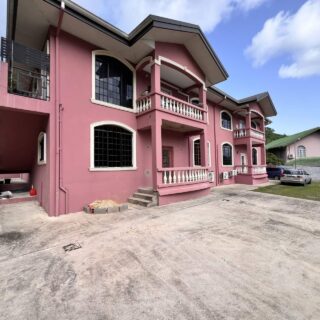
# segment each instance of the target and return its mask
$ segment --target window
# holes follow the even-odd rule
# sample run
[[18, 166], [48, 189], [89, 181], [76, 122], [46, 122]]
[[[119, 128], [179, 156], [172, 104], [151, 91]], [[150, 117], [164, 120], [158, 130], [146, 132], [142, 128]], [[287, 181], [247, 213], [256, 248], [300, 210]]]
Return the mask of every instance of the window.
[[46, 164], [46, 133], [42, 132], [41, 131], [38, 137], [38, 152], [37, 161], [39, 165], [44, 164]]
[[258, 163], [258, 152], [256, 148], [253, 148], [252, 151], [252, 163], [253, 165], [257, 165]]
[[224, 166], [228, 166], [228, 165], [232, 166], [233, 164], [232, 146], [230, 144], [226, 143], [222, 145], [223, 163]]
[[128, 168], [135, 169], [135, 131], [123, 125], [119, 125], [116, 123], [106, 122], [104, 123], [99, 123], [91, 125], [91, 143], [94, 143], [91, 147], [91, 169], [111, 170], [116, 168], [123, 169]]
[[191, 98], [190, 101], [190, 103], [194, 105], [199, 106], [200, 103], [199, 98], [193, 97], [195, 98]]
[[196, 139], [196, 141], [195, 139], [193, 143], [194, 155], [194, 165], [197, 166], [201, 166], [201, 154], [200, 143], [200, 139]]
[[251, 128], [256, 129], [258, 129], [257, 123], [255, 121], [251, 121]]
[[133, 74], [131, 70], [120, 61], [110, 56], [104, 55], [95, 55], [95, 99], [100, 101], [116, 105], [131, 109], [133, 109]]
[[228, 112], [224, 111], [222, 111], [221, 114], [221, 127], [225, 129], [232, 130], [232, 120], [231, 116]]
[[297, 149], [298, 157], [299, 158], [305, 158], [306, 156], [306, 150], [305, 146], [301, 145], [300, 146], [299, 145]]

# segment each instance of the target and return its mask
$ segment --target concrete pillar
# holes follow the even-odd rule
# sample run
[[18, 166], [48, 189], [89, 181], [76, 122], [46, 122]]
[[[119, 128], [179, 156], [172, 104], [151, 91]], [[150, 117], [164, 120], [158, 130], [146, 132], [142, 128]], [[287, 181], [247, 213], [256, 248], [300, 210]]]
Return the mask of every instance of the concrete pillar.
[[160, 66], [159, 64], [155, 62], [151, 67], [151, 93], [153, 93], [151, 100], [152, 108], [160, 108], [160, 98], [159, 94], [161, 91], [161, 73]]
[[155, 191], [157, 190], [157, 186], [161, 181], [161, 174], [158, 174], [158, 169], [162, 169], [162, 134], [161, 130], [162, 120], [160, 116], [159, 112], [155, 111], [153, 114], [153, 119], [151, 129], [152, 151], [152, 161], [153, 183], [153, 187]]
[[266, 165], [266, 152], [265, 145], [264, 143], [261, 147], [261, 165]]
[[251, 139], [248, 139], [248, 141], [246, 145], [247, 147], [247, 157], [248, 169], [248, 173], [251, 174], [252, 172], [252, 164], [253, 166], [252, 159], [252, 143]]
[[200, 142], [201, 160], [201, 166], [205, 166], [204, 167], [208, 166], [208, 155], [207, 144], [207, 140], [208, 134], [207, 136], [207, 131], [205, 128], [200, 134]]

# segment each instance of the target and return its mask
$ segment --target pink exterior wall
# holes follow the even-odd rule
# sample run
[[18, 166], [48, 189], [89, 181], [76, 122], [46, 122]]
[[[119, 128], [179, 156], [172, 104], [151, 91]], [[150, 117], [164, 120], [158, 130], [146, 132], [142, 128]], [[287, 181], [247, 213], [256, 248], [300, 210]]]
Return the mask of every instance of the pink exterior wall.
[[292, 144], [288, 146], [286, 152], [287, 156], [287, 160], [289, 155], [293, 155], [294, 158], [297, 152], [298, 154], [298, 148], [300, 145], [305, 147], [306, 149], [306, 157], [320, 157], [320, 131], [318, 131], [298, 141], [294, 144]]
[[159, 58], [159, 56], [165, 57], [173, 61], [177, 62], [181, 65], [186, 67], [193, 73], [203, 80], [205, 79], [204, 75], [202, 71], [198, 65], [196, 63], [186, 48], [182, 45], [170, 43], [157, 42], [156, 45], [155, 50], [155, 54], [156, 58]]
[[[119, 202], [124, 202], [140, 187], [155, 186], [160, 180], [162, 165], [162, 146], [173, 147], [173, 167], [193, 167], [192, 140], [195, 136], [201, 136], [201, 151], [202, 165], [215, 173], [214, 183], [206, 182], [170, 188], [161, 187], [159, 191], [161, 204], [184, 200], [208, 194], [211, 186], [235, 183], [235, 177], [226, 180], [220, 180], [220, 173], [233, 170], [235, 165], [240, 163], [240, 152], [247, 152], [247, 146], [234, 146], [233, 131], [222, 129], [220, 125], [220, 107], [208, 102], [208, 123], [187, 119], [159, 109], [159, 97], [155, 95], [153, 103], [158, 103], [158, 109], [139, 117], [135, 113], [93, 103], [92, 99], [92, 51], [98, 49], [62, 31], [57, 41], [51, 31], [50, 39], [51, 79], [50, 92], [50, 101], [46, 102], [9, 95], [4, 90], [0, 96], [0, 106], [31, 111], [30, 117], [40, 117], [38, 121], [27, 121], [25, 138], [29, 139], [25, 146], [29, 152], [24, 151], [21, 156], [20, 150], [7, 150], [15, 158], [7, 162], [6, 168], [16, 161], [16, 166], [28, 168], [31, 174], [31, 181], [37, 189], [39, 201], [50, 215], [81, 211], [83, 206], [97, 199], [112, 199]], [[112, 121], [129, 127], [136, 132], [136, 168], [132, 170], [110, 171], [92, 171], [90, 167], [90, 126], [95, 122]], [[204, 74], [184, 47], [180, 45], [168, 43], [156, 43], [154, 55], [157, 59], [162, 56], [172, 60], [185, 67], [204, 81]], [[139, 70], [136, 75], [136, 91], [137, 99], [150, 85], [155, 92], [160, 93], [160, 65], [154, 64], [151, 74]], [[45, 131], [47, 135], [47, 165], [37, 165], [37, 137], [40, 131]], [[234, 162], [232, 166], [222, 166], [222, 151], [221, 147], [224, 142], [230, 143], [233, 147]], [[190, 132], [171, 131], [160, 127], [163, 120], [190, 128]], [[18, 114], [17, 109], [12, 119], [8, 123], [5, 133], [12, 131]], [[178, 90], [171, 88], [173, 96], [186, 101]], [[8, 80], [1, 74], [2, 85]], [[239, 120], [233, 115], [233, 126]], [[200, 96], [205, 97], [205, 91], [201, 89]], [[258, 105], [254, 105], [255, 110], [261, 111]], [[2, 68], [6, 68], [6, 64], [1, 64]], [[207, 146], [210, 142], [210, 154]], [[43, 111], [41, 118], [38, 111]], [[209, 167], [209, 157], [212, 163]], [[166, 84], [162, 86], [169, 88]]]

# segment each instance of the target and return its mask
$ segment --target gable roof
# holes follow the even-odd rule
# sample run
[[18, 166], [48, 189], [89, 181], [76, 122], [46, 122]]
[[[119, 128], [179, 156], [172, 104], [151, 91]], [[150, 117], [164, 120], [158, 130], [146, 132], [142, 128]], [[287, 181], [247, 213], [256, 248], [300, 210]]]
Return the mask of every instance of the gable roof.
[[239, 100], [231, 96], [220, 89], [214, 86], [208, 88], [208, 99], [224, 107], [228, 108], [232, 110], [237, 110], [246, 107], [248, 103], [255, 102], [259, 104], [265, 116], [269, 117], [277, 115], [277, 112], [270, 95], [268, 92], [265, 92], [250, 96]]
[[[171, 42], [184, 45], [206, 76], [206, 85], [210, 86], [228, 79], [228, 74], [206, 37], [198, 25], [151, 15], [147, 17], [133, 30], [128, 34], [124, 32], [73, 2], [69, 0], [7, 0], [7, 38], [33, 48], [42, 49], [47, 38], [48, 28], [60, 26], [62, 30], [99, 48], [121, 53], [124, 58], [135, 64], [154, 51], [154, 42]], [[63, 11], [63, 18], [59, 21], [59, 15]]]
[[266, 145], [266, 150], [278, 148], [285, 147], [292, 144], [305, 137], [309, 135], [318, 131], [320, 131], [320, 127], [316, 127], [316, 128], [311, 129], [297, 133], [296, 134], [281, 138], [273, 141]]

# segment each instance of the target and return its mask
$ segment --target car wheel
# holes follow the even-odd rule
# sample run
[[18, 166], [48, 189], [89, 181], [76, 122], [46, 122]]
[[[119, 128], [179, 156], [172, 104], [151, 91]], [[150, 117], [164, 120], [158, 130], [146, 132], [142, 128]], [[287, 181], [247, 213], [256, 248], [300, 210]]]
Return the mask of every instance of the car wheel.
[[311, 180], [312, 182], [311, 178], [310, 181], [309, 180], [308, 184], [311, 184]]

